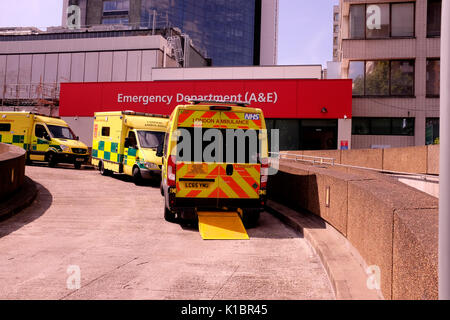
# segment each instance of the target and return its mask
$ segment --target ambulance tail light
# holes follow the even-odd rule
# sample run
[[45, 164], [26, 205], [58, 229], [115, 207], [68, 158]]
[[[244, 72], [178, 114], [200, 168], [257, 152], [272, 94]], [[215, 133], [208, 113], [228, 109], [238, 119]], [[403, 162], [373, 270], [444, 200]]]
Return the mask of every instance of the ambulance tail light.
[[175, 187], [176, 185], [176, 157], [174, 156], [169, 156], [168, 160], [167, 169], [167, 183], [169, 187]]
[[260, 185], [260, 189], [266, 189], [267, 185], [268, 177], [269, 163], [268, 158], [261, 158], [261, 166], [260, 179], [261, 177]]

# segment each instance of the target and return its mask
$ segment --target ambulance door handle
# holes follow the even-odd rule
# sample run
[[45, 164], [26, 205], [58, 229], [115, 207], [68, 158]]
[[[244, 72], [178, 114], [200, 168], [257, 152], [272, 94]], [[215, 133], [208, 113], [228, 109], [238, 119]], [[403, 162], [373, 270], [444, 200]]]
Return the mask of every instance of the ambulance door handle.
[[228, 164], [226, 167], [226, 173], [229, 177], [230, 176], [233, 174], [234, 168], [232, 164]]

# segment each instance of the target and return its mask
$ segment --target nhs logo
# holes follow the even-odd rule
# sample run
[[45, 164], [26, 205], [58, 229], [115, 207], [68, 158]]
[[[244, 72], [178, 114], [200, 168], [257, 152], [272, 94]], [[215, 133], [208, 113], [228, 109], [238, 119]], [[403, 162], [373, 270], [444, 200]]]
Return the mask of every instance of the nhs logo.
[[245, 119], [248, 120], [259, 120], [260, 118], [259, 114], [252, 114], [246, 113], [245, 115]]

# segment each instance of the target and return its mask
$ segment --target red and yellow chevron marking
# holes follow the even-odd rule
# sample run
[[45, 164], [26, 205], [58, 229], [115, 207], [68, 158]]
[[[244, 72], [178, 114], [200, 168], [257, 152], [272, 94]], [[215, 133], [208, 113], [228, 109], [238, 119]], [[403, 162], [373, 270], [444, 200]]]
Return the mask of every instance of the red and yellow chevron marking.
[[[232, 198], [253, 199], [259, 197], [260, 179], [260, 164], [233, 164], [234, 169], [232, 176], [226, 175], [226, 170], [227, 164], [222, 163], [218, 164], [214, 163], [177, 163], [177, 169], [176, 173], [177, 179], [177, 197], [196, 198]], [[209, 178], [211, 181], [204, 181]], [[190, 179], [185, 182], [184, 179]]]
[[245, 119], [245, 112], [225, 111], [207, 111], [185, 110], [181, 110], [178, 119], [178, 127], [194, 127], [200, 125], [205, 128], [213, 128], [236, 129], [244, 129], [242, 130], [252, 129], [257, 130], [262, 129], [262, 124], [261, 120], [249, 120]]
[[214, 111], [205, 111], [185, 110], [181, 110], [178, 119], [178, 127], [192, 127], [196, 126], [201, 122], [202, 127], [209, 128], [213, 128], [216, 123], [220, 123], [220, 112]]

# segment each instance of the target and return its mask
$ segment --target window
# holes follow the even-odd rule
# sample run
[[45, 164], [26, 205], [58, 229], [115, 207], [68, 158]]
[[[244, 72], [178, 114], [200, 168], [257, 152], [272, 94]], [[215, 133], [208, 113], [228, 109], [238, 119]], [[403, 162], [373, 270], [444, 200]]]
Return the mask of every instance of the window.
[[352, 92], [354, 96], [403, 96], [410, 97], [414, 95], [414, 75], [415, 65], [414, 60], [378, 60], [374, 61], [350, 61], [348, 78], [353, 80], [353, 90]]
[[414, 136], [414, 130], [415, 118], [367, 118], [353, 117], [352, 122], [352, 135], [386, 135], [409, 136]]
[[129, 23], [129, 19], [126, 17], [120, 17], [118, 18], [103, 18], [102, 20], [102, 24], [115, 24], [128, 25]]
[[427, 36], [430, 37], [438, 37], [440, 36], [441, 26], [441, 13], [442, 1], [440, 0], [428, 0], [427, 5]]
[[427, 97], [438, 97], [440, 93], [440, 60], [438, 59], [427, 59], [426, 78], [426, 93]]
[[367, 61], [365, 71], [365, 95], [389, 95], [389, 61]]
[[389, 4], [373, 4], [366, 6], [366, 38], [389, 38], [389, 23], [390, 19]]
[[411, 2], [402, 3], [360, 4], [350, 6], [350, 16], [349, 20], [350, 26], [350, 39], [380, 39], [394, 37], [414, 37], [415, 21], [415, 3]]
[[391, 33], [392, 37], [414, 37], [414, 3], [396, 3], [392, 5], [392, 20], [391, 29], [392, 27]]
[[365, 38], [365, 5], [351, 5], [350, 8], [350, 38], [355, 39], [360, 39]]
[[335, 46], [338, 45], [338, 39], [339, 38], [335, 37], [334, 36], [333, 43]]
[[339, 13], [334, 13], [334, 20], [335, 22], [339, 21]]
[[352, 85], [352, 89], [353, 95], [364, 95], [364, 83], [365, 65], [364, 61], [350, 61], [349, 72], [348, 78], [353, 80]]
[[333, 30], [334, 33], [337, 33], [339, 30], [339, 26], [338, 25], [334, 25]]
[[110, 127], [102, 127], [101, 135], [104, 136], [110, 136]]
[[39, 138], [51, 141], [51, 139], [46, 129], [43, 125], [37, 124], [35, 127], [35, 135], [38, 139]]
[[11, 131], [11, 124], [9, 123], [0, 123], [0, 131], [4, 132], [8, 132]]
[[426, 145], [435, 144], [439, 144], [439, 129], [440, 131], [439, 125], [440, 123], [439, 118], [426, 118]]
[[67, 139], [72, 140], [76, 140], [76, 138], [75, 134], [73, 134], [72, 130], [68, 127], [59, 126], [55, 125], [47, 125], [47, 126], [51, 133], [54, 138]]
[[414, 61], [391, 61], [391, 70], [390, 68], [391, 76], [390, 74], [391, 83], [390, 87], [391, 91], [391, 95], [400, 96], [410, 96], [414, 95]]
[[112, 12], [112, 13], [119, 12], [124, 12], [128, 13], [129, 9], [129, 0], [112, 0], [108, 1], [104, 1], [103, 4], [103, 13], [106, 14]]

